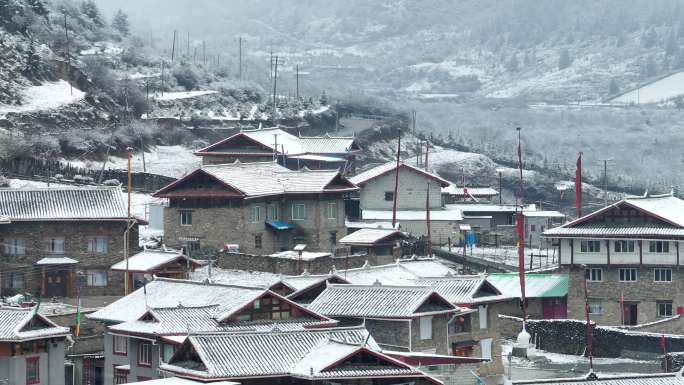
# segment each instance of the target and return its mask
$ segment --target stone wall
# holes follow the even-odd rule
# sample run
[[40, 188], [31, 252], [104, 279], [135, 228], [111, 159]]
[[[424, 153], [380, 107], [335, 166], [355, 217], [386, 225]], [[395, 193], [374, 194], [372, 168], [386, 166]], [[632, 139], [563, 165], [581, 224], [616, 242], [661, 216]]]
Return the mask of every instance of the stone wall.
[[449, 355], [450, 354], [449, 342], [447, 334], [448, 330], [447, 325], [453, 314], [444, 314], [432, 316], [432, 339], [420, 339], [420, 318], [414, 318], [410, 324], [411, 328], [412, 351], [436, 353], [442, 355]]
[[[610, 327], [593, 326], [593, 356], [598, 357], [626, 357], [650, 359], [660, 356], [662, 352], [660, 342], [662, 335], [656, 333], [640, 332]], [[527, 329], [532, 336], [532, 340], [537, 348], [551, 352], [557, 353], [579, 355], [584, 354], [586, 343], [586, 323], [578, 320], [528, 320]], [[684, 336], [666, 335], [666, 351], [684, 351]], [[514, 330], [521, 331], [521, 319], [514, 317], [500, 316], [500, 327], [508, 331]]]
[[410, 340], [410, 320], [400, 321], [378, 320], [368, 319], [365, 322], [365, 327], [381, 347], [386, 350], [409, 351], [411, 343]]
[[[24, 255], [9, 255], [3, 246], [0, 261], [3, 272], [1, 276], [4, 295], [28, 291], [36, 295], [40, 294], [40, 280], [41, 268], [34, 265], [37, 261], [46, 257], [68, 257], [80, 262], [73, 266], [72, 282], [68, 283], [67, 296], [75, 296], [75, 273], [81, 271], [85, 274], [89, 270], [107, 271], [107, 286], [85, 286], [80, 293], [85, 296], [118, 295], [123, 294], [123, 274], [109, 271], [112, 265], [124, 259], [124, 237], [125, 223], [112, 221], [64, 222], [44, 222], [15, 222], [10, 225], [4, 225], [0, 230], [0, 242], [7, 243], [14, 239], [24, 240], [25, 251]], [[88, 239], [95, 236], [108, 238], [107, 252], [101, 254], [88, 251]], [[64, 238], [64, 254], [49, 255], [46, 251], [46, 240], [50, 237]], [[7, 282], [12, 278], [11, 273], [24, 272], [25, 288], [12, 289]], [[131, 244], [129, 248], [129, 256], [138, 251], [138, 227], [134, 226], [130, 233]], [[47, 265], [45, 269], [55, 269], [54, 265]]]
[[375, 261], [373, 256], [359, 255], [354, 255], [347, 257], [335, 257], [329, 256], [317, 258], [309, 261], [299, 261], [296, 259], [282, 258], [265, 255], [256, 255], [240, 253], [232, 253], [220, 252], [217, 258], [217, 266], [224, 269], [230, 269], [267, 272], [279, 274], [292, 275], [299, 275], [305, 270], [312, 274], [327, 274], [334, 268], [338, 270], [361, 267], [367, 260], [373, 265]]

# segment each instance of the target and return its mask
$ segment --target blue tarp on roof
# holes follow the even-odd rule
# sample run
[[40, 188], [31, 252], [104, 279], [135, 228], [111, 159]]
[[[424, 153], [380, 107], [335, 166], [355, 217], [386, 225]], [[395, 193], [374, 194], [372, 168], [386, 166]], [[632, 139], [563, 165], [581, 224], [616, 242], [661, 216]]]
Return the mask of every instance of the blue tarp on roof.
[[287, 221], [281, 220], [269, 220], [271, 221], [266, 221], [266, 224], [271, 227], [277, 230], [289, 230], [294, 229], [294, 225], [291, 223]]

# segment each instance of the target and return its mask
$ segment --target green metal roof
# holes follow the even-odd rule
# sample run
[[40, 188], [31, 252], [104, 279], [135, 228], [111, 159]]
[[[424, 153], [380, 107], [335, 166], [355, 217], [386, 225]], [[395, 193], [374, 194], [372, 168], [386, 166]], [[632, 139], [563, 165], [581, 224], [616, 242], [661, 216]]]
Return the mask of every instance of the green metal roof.
[[[569, 279], [567, 274], [555, 274], [527, 273], [525, 281], [526, 293], [526, 297], [531, 298], [546, 298], [565, 297], [568, 293]], [[496, 273], [488, 275], [487, 280], [501, 291], [503, 295], [514, 297], [520, 297], [520, 287], [518, 273]]]

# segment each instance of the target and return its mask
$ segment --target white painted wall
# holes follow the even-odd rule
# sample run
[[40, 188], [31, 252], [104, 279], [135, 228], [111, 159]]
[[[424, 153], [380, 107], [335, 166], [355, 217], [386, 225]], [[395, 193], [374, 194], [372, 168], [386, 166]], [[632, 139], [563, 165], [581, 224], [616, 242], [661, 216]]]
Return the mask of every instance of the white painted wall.
[[[397, 200], [397, 210], [406, 210], [425, 209], [427, 190], [428, 183], [430, 187], [430, 204], [431, 208], [438, 208], [442, 206], [441, 189], [439, 183], [416, 173], [402, 168], [399, 173], [399, 186]], [[395, 179], [395, 173], [392, 172], [370, 181], [362, 187], [361, 192], [360, 203], [361, 209], [374, 210], [388, 210], [392, 209], [393, 201], [385, 201], [385, 192], [390, 192], [394, 191]]]

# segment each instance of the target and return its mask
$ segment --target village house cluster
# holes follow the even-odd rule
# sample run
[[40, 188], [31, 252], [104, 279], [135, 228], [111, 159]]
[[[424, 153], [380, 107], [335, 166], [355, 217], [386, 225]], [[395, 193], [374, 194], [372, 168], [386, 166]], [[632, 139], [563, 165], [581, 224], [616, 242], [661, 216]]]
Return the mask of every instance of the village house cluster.
[[[508, 326], [524, 313], [534, 319], [582, 319], [586, 303], [592, 320], [602, 325], [617, 326], [661, 322], [679, 333], [683, 306], [680, 243], [684, 237], [684, 202], [673, 195], [630, 197], [569, 222], [563, 214], [529, 205], [504, 204], [492, 186], [466, 186], [448, 181], [429, 168], [412, 165], [400, 159], [374, 166], [358, 164], [363, 151], [354, 137], [304, 137], [279, 127], [240, 132], [194, 153], [202, 159], [202, 166], [153, 193], [164, 205], [148, 219], [132, 216], [121, 187], [55, 187], [40, 189], [0, 189], [0, 291], [6, 302], [0, 309], [0, 378], [17, 385], [112, 385], [148, 381], [153, 385], [187, 385], [199, 383], [260, 385], [265, 384], [477, 384], [481, 378], [504, 373], [503, 338], [517, 335]], [[524, 216], [524, 237], [531, 253], [530, 266], [511, 266], [472, 254], [473, 245], [498, 251], [516, 245], [516, 214]], [[552, 250], [555, 267], [526, 273], [524, 310], [518, 268], [535, 270], [534, 252]], [[139, 246], [139, 235], [150, 221], [163, 225], [163, 242]], [[644, 376], [639, 384], [680, 383], [681, 374]]]

